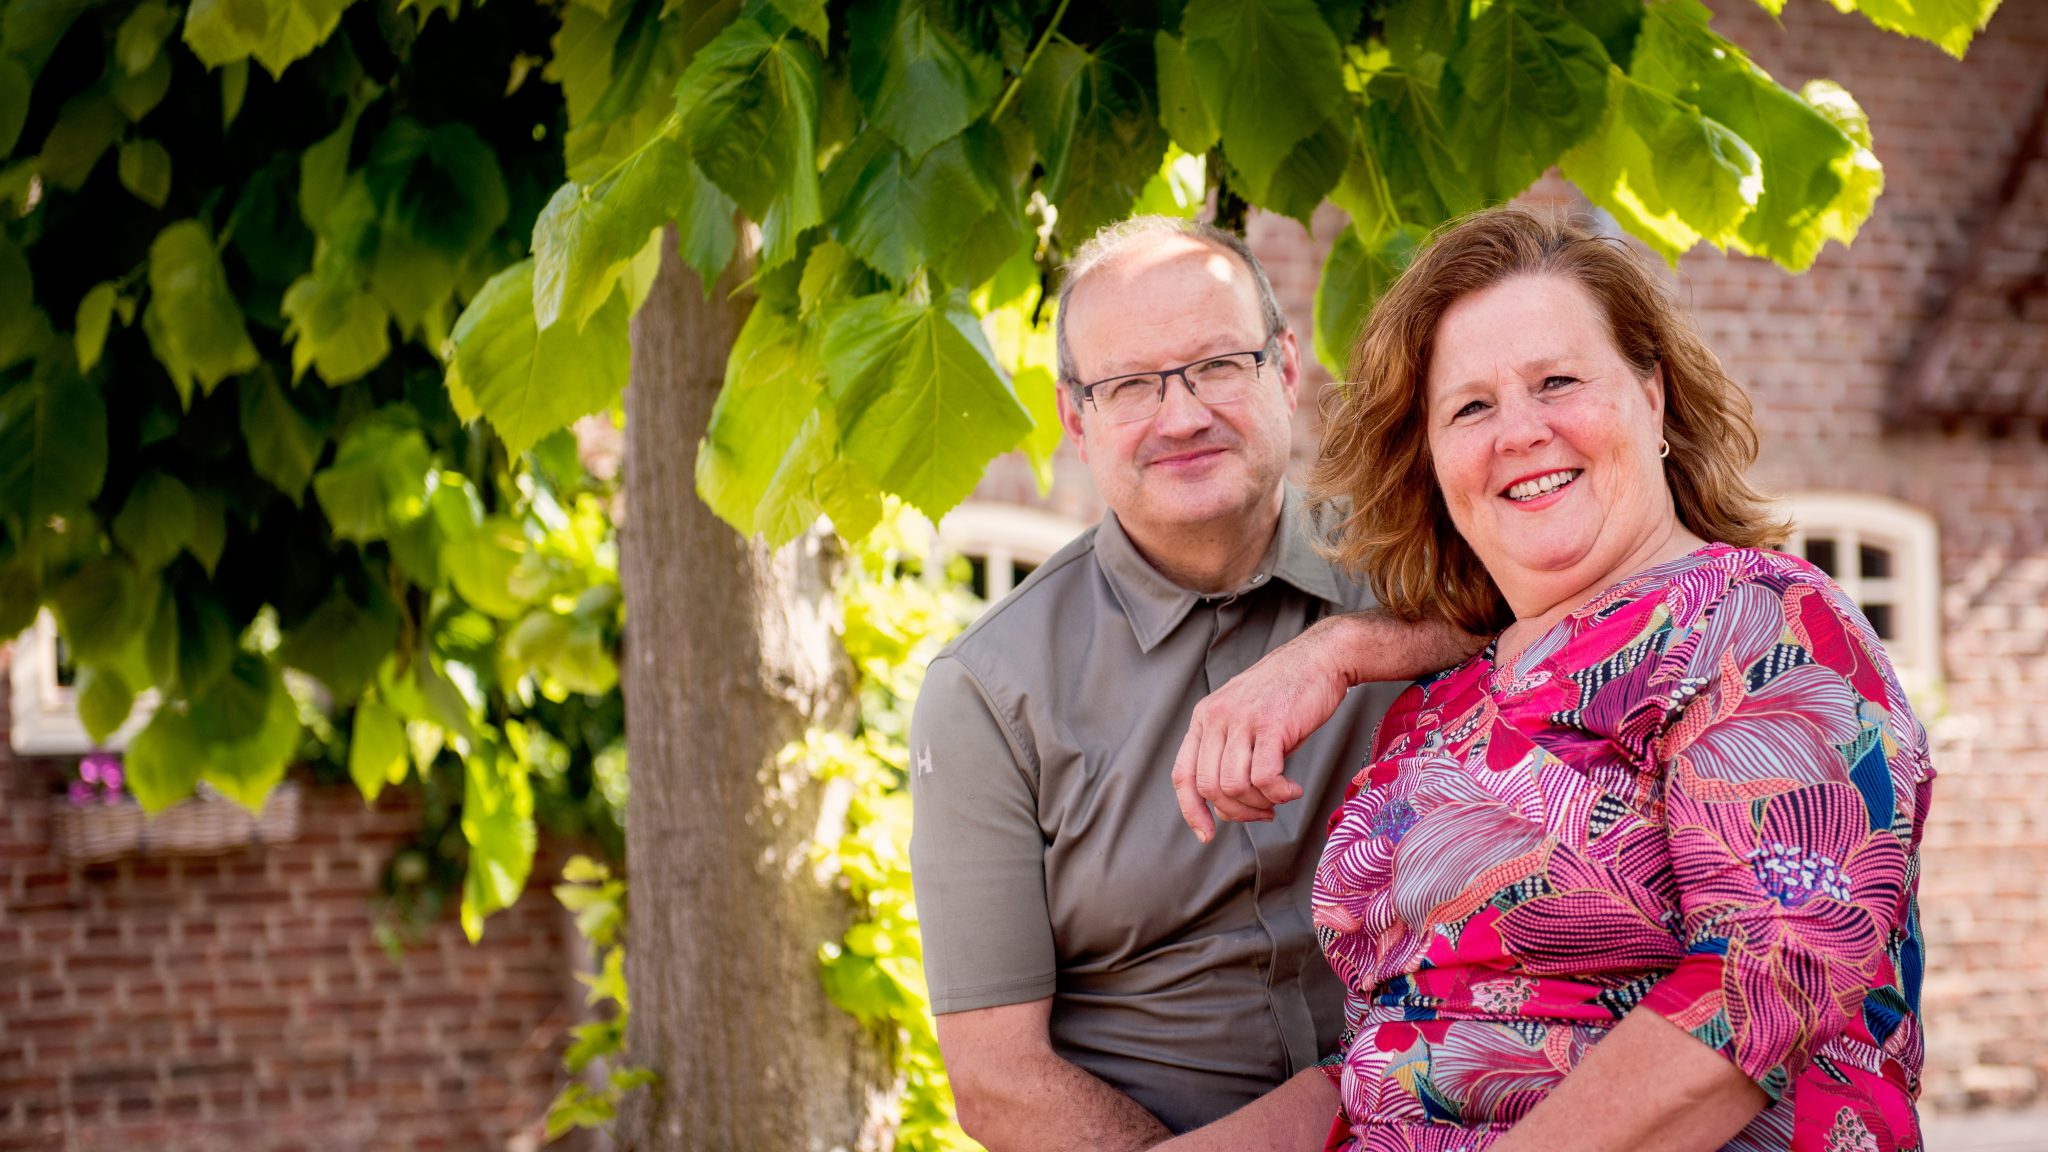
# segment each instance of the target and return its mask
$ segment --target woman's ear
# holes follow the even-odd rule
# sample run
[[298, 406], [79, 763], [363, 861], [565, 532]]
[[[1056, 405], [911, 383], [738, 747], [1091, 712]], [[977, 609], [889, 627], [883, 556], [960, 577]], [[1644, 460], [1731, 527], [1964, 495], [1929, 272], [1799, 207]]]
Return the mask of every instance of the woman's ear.
[[1642, 383], [1651, 412], [1658, 426], [1663, 427], [1666, 405], [1666, 389], [1662, 363], [1661, 360], [1654, 365], [1651, 373]]

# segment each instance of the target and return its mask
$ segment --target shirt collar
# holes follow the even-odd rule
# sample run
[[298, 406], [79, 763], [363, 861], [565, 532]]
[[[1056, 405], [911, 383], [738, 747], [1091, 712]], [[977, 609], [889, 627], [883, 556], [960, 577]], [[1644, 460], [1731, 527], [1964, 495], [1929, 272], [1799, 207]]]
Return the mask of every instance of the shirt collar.
[[[1202, 595], [1178, 586], [1152, 566], [1136, 548], [1113, 512], [1106, 512], [1094, 542], [1098, 562], [1133, 628], [1142, 653], [1149, 653], [1180, 624]], [[1273, 541], [1255, 573], [1235, 594], [1251, 594], [1277, 578], [1306, 593], [1334, 604], [1341, 596], [1331, 564], [1317, 553], [1311, 534], [1321, 534], [1308, 513], [1302, 494], [1291, 485], [1285, 489], [1280, 521]]]

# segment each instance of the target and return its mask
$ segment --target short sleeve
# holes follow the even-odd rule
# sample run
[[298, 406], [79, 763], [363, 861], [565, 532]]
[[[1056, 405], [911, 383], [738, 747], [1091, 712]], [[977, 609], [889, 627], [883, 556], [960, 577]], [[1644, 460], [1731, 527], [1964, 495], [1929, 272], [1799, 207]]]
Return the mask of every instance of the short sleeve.
[[932, 1011], [941, 1014], [1039, 1000], [1056, 990], [1056, 959], [1045, 886], [1044, 843], [1031, 775], [980, 685], [958, 658], [943, 656], [932, 663], [919, 694], [911, 730], [911, 788], [915, 818], [910, 850]]
[[1820, 1048], [1858, 1021], [1867, 995], [1893, 978], [1886, 951], [1907, 921], [1909, 853], [1915, 842], [1925, 755], [1909, 715], [1881, 647], [1849, 601], [1818, 573], [1782, 570], [1735, 583], [1702, 607], [1686, 609], [1681, 601], [1655, 680], [1670, 694], [1669, 722], [1654, 745], [1664, 776], [1664, 810], [1671, 864], [1679, 890], [1684, 958], [1642, 1002], [1732, 1061], [1773, 1099], [1778, 1099]]

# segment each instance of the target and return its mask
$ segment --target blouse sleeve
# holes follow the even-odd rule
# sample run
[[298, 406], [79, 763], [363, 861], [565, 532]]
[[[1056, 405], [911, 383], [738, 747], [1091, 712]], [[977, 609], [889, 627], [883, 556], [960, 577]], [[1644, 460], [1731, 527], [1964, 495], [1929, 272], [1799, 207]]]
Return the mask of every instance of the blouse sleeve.
[[1652, 747], [1664, 775], [1664, 811], [1670, 858], [1680, 894], [1682, 961], [1642, 1002], [1733, 1062], [1775, 1101], [1804, 1069], [1817, 1048], [1844, 1033], [1859, 1018], [1867, 993], [1893, 978], [1886, 946], [1906, 922], [1909, 853], [1915, 841], [1926, 754], [1913, 722], [1874, 634], [1846, 598], [1817, 572], [1786, 570], [1735, 584], [1690, 614], [1678, 603], [1657, 676], [1669, 702], [1666, 727]]

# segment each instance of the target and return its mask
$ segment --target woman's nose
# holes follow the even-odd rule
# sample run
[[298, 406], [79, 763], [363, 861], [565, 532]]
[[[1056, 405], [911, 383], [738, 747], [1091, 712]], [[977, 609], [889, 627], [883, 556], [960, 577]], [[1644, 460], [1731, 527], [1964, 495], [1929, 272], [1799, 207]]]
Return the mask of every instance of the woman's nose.
[[1547, 442], [1551, 435], [1547, 415], [1540, 404], [1526, 398], [1514, 397], [1503, 400], [1499, 416], [1497, 444], [1500, 451], [1517, 453], [1529, 451]]

